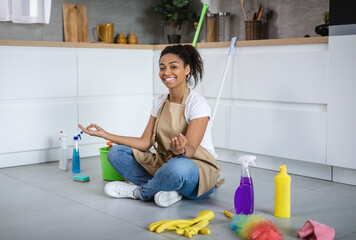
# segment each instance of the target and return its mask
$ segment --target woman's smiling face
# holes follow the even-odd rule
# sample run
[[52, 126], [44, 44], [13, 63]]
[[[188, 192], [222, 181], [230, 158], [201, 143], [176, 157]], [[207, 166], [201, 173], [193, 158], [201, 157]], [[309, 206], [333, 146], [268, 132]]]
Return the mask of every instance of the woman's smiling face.
[[184, 63], [182, 59], [180, 59], [177, 55], [169, 53], [161, 57], [159, 65], [160, 69], [159, 74], [161, 81], [165, 84], [167, 88], [172, 88], [177, 86], [181, 84], [186, 84], [186, 76], [189, 74], [190, 70], [190, 66], [188, 65], [184, 67]]

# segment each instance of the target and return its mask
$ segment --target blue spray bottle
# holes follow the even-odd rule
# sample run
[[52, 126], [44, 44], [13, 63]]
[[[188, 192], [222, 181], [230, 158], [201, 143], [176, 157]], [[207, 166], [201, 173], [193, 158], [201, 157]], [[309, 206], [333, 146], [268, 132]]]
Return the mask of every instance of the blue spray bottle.
[[83, 132], [81, 131], [74, 134], [73, 139], [75, 142], [75, 148], [73, 150], [72, 167], [72, 172], [75, 173], [80, 173], [80, 161], [79, 148], [78, 143], [79, 139], [82, 140], [81, 135]]
[[251, 177], [248, 168], [248, 167], [251, 162], [255, 167], [256, 165], [254, 161], [256, 157], [252, 155], [244, 155], [239, 158], [240, 163], [241, 161], [242, 163], [241, 176], [240, 185], [237, 189], [235, 193], [235, 197], [234, 201], [236, 214], [243, 214], [248, 215], [253, 213], [254, 209], [254, 194], [252, 178]]

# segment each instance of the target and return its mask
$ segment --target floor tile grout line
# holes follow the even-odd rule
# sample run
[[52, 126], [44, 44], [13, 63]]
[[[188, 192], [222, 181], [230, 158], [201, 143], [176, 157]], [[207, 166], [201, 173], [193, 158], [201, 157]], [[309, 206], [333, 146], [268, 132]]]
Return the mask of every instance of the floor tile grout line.
[[[164, 240], [164, 239], [171, 240], [173, 239], [171, 238], [169, 238], [165, 236], [160, 235], [160, 239], [161, 238]], [[127, 234], [121, 236], [120, 234], [120, 238], [128, 236], [132, 236], [132, 233], [129, 233]], [[117, 237], [115, 238], [111, 238], [107, 240], [113, 240], [116, 239], [114, 240], [119, 239]], [[142, 232], [146, 232], [144, 229]]]
[[338, 239], [342, 240], [343, 238], [347, 238], [351, 236], [355, 235], [355, 239], [356, 237], [356, 232], [355, 232], [342, 236], [338, 236]]
[[81, 205], [79, 204], [70, 204], [72, 205], [60, 206], [56, 207], [52, 207], [44, 209], [37, 210], [26, 212], [17, 213], [3, 216], [0, 216], [0, 220], [4, 218], [4, 219], [6, 218], [15, 217], [28, 214], [36, 214], [44, 212], [55, 209], [65, 208], [70, 206]]
[[[27, 182], [21, 179], [15, 178], [6, 174], [3, 174], [22, 183], [39, 189], [46, 192], [54, 195], [64, 199], [72, 202], [76, 204], [82, 204], [82, 202], [79, 202], [74, 200], [58, 194], [40, 186], [36, 185], [33, 183]], [[10, 188], [14, 186], [10, 186], [8, 187], [3, 187], [6, 188]], [[94, 201], [98, 201], [96, 200], [91, 200]], [[87, 202], [92, 202], [90, 201], [89, 201]]]
[[[58, 194], [54, 192], [49, 191], [49, 190], [39, 186], [32, 183], [27, 182], [20, 179], [15, 178], [7, 175], [9, 177], [18, 180], [20, 182], [29, 186], [34, 187], [45, 192], [53, 195], [57, 197], [59, 197], [73, 203], [73, 205], [80, 204], [78, 205], [82, 205], [82, 203], [69, 198]], [[49, 208], [43, 210], [45, 210], [54, 209], [58, 207], [52, 207], [54, 208]], [[11, 188], [11, 185], [10, 187], [7, 188]]]
[[[3, 175], [7, 175], [6, 176], [19, 181], [20, 182], [28, 185], [39, 189], [46, 192], [54, 195], [63, 199], [65, 199], [71, 202], [73, 202], [73, 206], [77, 204], [85, 207], [96, 211], [103, 214], [110, 216], [122, 221], [126, 222], [135, 226], [138, 227], [142, 228], [143, 227], [136, 224], [120, 218], [107, 213], [96, 209], [84, 204], [83, 202], [79, 202], [50, 191], [49, 190], [39, 186], [33, 184], [22, 180], [23, 179], [18, 179], [13, 177], [6, 174]], [[43, 211], [58, 208], [56, 207], [52, 208], [42, 209], [44, 210]], [[6, 217], [10, 217], [15, 215], [10, 215]], [[37, 210], [40, 212], [42, 211], [42, 210]], [[23, 213], [18, 213], [21, 214], [25, 214]], [[33, 212], [29, 212], [27, 213], [31, 213]], [[94, 199], [93, 201], [95, 201]], [[90, 200], [89, 202], [91, 202]]]
[[[141, 228], [143, 227], [134, 223], [121, 218], [111, 214], [97, 209], [89, 206], [87, 205], [84, 204], [86, 203], [82, 203], [82, 205], [88, 208], [96, 211], [103, 214], [113, 217], [117, 219], [131, 224], [137, 227]], [[94, 201], [89, 201], [92, 202]]]

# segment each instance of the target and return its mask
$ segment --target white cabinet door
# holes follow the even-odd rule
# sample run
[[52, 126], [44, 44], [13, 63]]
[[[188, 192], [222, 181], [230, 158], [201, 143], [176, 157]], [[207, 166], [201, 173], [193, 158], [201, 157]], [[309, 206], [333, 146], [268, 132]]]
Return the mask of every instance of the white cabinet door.
[[0, 103], [0, 110], [1, 114], [0, 121], [0, 125], [3, 126], [0, 137], [0, 154], [5, 153], [29, 151], [39, 150], [60, 147], [59, 134], [61, 130], [68, 134], [68, 140], [70, 141], [71, 134], [76, 130], [77, 116], [77, 106], [76, 102], [52, 100], [41, 101], [18, 101], [15, 103]]
[[330, 51], [329, 60], [329, 75], [328, 98], [328, 124], [327, 128], [328, 140], [327, 163], [331, 165], [356, 169], [356, 35], [348, 35], [344, 36], [329, 36], [329, 47]]
[[[8, 47], [2, 46], [0, 50], [0, 123], [3, 128], [0, 138], [0, 153], [11, 153], [40, 150], [55, 148], [60, 146], [59, 137], [59, 132], [63, 131], [69, 134], [76, 129], [77, 115], [77, 106], [76, 101], [72, 98], [77, 96], [77, 58], [72, 49], [32, 47]], [[32, 158], [29, 162], [34, 162]]]
[[[126, 96], [122, 97], [117, 97], [109, 99], [100, 99], [86, 100], [79, 103], [79, 121], [84, 127], [92, 123], [96, 123], [110, 133], [125, 136], [131, 136], [140, 137], [142, 134], [148, 122], [152, 105], [152, 95], [150, 96], [144, 96], [135, 98]], [[92, 137], [86, 135], [83, 139], [83, 144], [88, 144], [104, 142], [106, 141], [102, 138]]]
[[160, 54], [162, 50], [154, 50], [153, 65], [153, 79], [152, 77], [153, 83], [153, 90], [154, 94], [158, 95], [163, 93], [167, 93], [168, 91], [164, 84], [161, 81], [159, 77], [159, 60]]
[[248, 152], [286, 158], [326, 164], [326, 112], [283, 108], [278, 106], [272, 107], [263, 105], [258, 106], [231, 106], [231, 121], [229, 127], [230, 134], [228, 148], [244, 152]]
[[93, 50], [89, 49], [80, 51], [78, 52], [78, 76], [79, 96], [106, 96], [122, 94], [152, 94], [152, 61], [153, 55], [152, 50], [137, 50], [115, 49], [105, 50], [107, 49]]
[[[228, 124], [229, 116], [230, 112], [229, 109], [229, 105], [222, 103], [220, 103], [217, 110], [213, 125], [212, 126], [212, 137], [213, 143], [215, 147], [223, 148], [227, 148], [227, 143], [226, 139], [227, 135], [229, 132], [227, 128]], [[214, 107], [214, 104], [210, 104], [211, 109], [215, 108]]]
[[77, 75], [77, 56], [72, 52], [55, 48], [18, 47], [0, 47], [0, 100], [9, 99], [23, 99], [46, 98], [72, 97], [77, 95], [77, 85], [76, 81]]
[[327, 44], [315, 44], [305, 45], [301, 45], [281, 46], [255, 47], [243, 47], [239, 48], [235, 57], [237, 58], [233, 66], [235, 79], [233, 79], [232, 90], [232, 97], [238, 99], [249, 99], [267, 101], [286, 102], [326, 104], [326, 92], [328, 53], [328, 49]]
[[[204, 64], [204, 74], [200, 87], [201, 94], [207, 97], [217, 98], [219, 90], [223, 77], [228, 57], [229, 48], [221, 48], [217, 49], [200, 49], [201, 56]], [[233, 74], [233, 70], [235, 63], [235, 58], [231, 59], [227, 74], [221, 94], [221, 98], [231, 98], [232, 93], [231, 85], [234, 78]]]

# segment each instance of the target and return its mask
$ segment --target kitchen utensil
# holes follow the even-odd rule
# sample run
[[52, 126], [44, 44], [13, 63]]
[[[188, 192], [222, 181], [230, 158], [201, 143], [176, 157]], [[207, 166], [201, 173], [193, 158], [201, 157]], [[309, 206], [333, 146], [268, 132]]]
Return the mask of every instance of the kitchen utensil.
[[89, 42], [88, 25], [87, 9], [85, 5], [79, 4], [75, 4], [65, 3], [62, 10], [63, 14], [64, 30], [64, 38], [65, 42]]
[[99, 24], [97, 27], [97, 33], [98, 37], [101, 42], [112, 43], [114, 42], [114, 24], [112, 23], [106, 23], [102, 24]]
[[223, 77], [220, 85], [219, 92], [218, 91], [217, 99], [215, 103], [214, 108], [212, 115], [211, 121], [211, 125], [213, 125], [217, 109], [220, 99], [224, 83], [227, 76], [228, 69], [230, 64], [230, 59], [231, 61], [233, 51], [236, 41], [236, 37], [233, 37], [231, 40], [230, 47], [228, 55], [227, 63], [226, 64]]
[[247, 21], [246, 12], [245, 11], [244, 4], [244, 0], [241, 0], [241, 5], [244, 15], [245, 21]]
[[257, 20], [258, 14], [257, 12], [254, 12], [252, 19], [253, 20]]
[[261, 20], [263, 12], [264, 12], [264, 7], [261, 5], [260, 5], [257, 16], [257, 19], [255, 20]]

